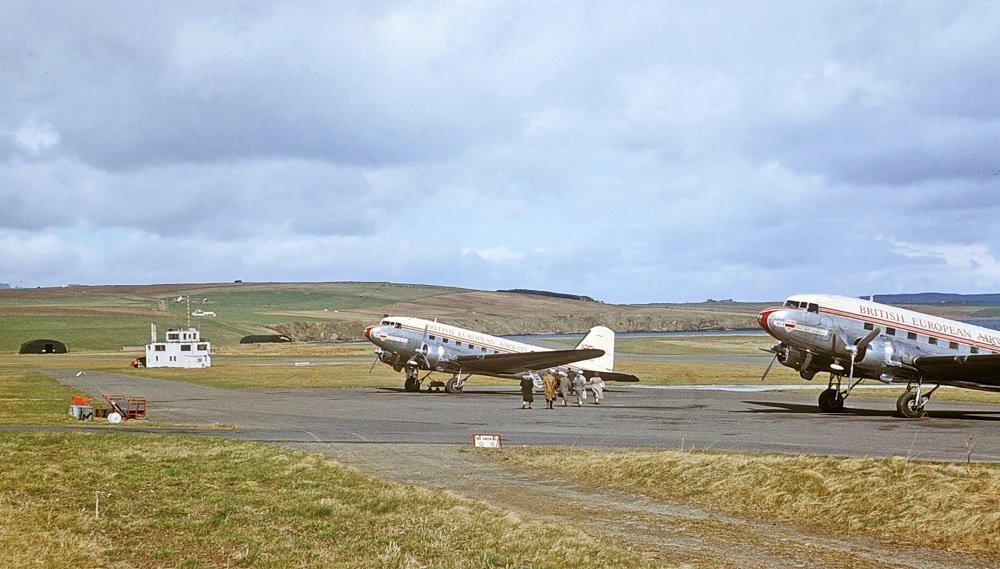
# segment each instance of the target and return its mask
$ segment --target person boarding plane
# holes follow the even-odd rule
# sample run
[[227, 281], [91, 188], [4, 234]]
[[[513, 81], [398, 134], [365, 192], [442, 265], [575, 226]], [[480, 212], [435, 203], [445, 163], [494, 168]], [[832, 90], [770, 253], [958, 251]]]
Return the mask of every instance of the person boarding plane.
[[830, 372], [828, 387], [819, 395], [819, 409], [824, 412], [839, 412], [853, 389], [865, 379], [874, 379], [888, 384], [895, 382], [907, 384], [906, 391], [897, 399], [897, 411], [906, 418], [924, 417], [930, 396], [942, 385], [1000, 392], [1000, 331], [985, 328], [870, 301], [842, 296], [804, 294], [789, 297], [783, 306], [765, 309], [758, 316], [759, 325], [779, 342], [769, 349], [774, 355], [764, 374], [765, 378], [775, 361], [797, 370], [804, 379], [811, 380], [818, 372]]
[[[607, 380], [633, 382], [639, 381], [635, 375], [613, 373], [615, 332], [603, 326], [594, 326], [573, 350], [552, 350], [449, 325], [413, 317], [386, 317], [377, 325], [367, 327], [363, 335], [376, 346], [377, 360], [389, 365], [396, 371], [405, 370], [404, 390], [412, 392], [419, 391], [421, 382], [433, 372], [442, 372], [454, 374], [444, 386], [447, 393], [460, 393], [468, 376], [473, 374], [520, 380], [529, 376], [539, 387], [541, 371], [553, 368], [572, 374], [578, 372], [590, 378], [597, 371]], [[419, 371], [428, 372], [420, 378]]]

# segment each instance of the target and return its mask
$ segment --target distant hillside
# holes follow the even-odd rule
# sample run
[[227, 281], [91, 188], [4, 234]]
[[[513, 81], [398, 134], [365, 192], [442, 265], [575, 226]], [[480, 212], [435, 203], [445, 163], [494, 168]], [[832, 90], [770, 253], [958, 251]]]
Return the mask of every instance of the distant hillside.
[[586, 296], [552, 292], [546, 291], [526, 289], [511, 289], [509, 290], [499, 290], [496, 292], [505, 292], [519, 294], [543, 296], [554, 298], [558, 298], [581, 301], [596, 302], [592, 297]]
[[951, 304], [1000, 305], [1000, 293], [986, 294], [962, 294], [925, 292], [923, 293], [897, 294], [874, 295], [874, 301], [889, 304]]
[[117, 350], [125, 346], [141, 346], [149, 340], [151, 323], [161, 331], [188, 325], [187, 309], [216, 313], [215, 317], [191, 318], [191, 324], [200, 328], [204, 337], [219, 347], [238, 345], [243, 335], [280, 333], [298, 341], [362, 340], [365, 327], [379, 321], [386, 314], [422, 317], [497, 335], [552, 333], [583, 333], [595, 325], [603, 325], [619, 332], [754, 329], [761, 304], [723, 303], [644, 305], [614, 305], [551, 294], [479, 291], [447, 287], [385, 283], [341, 282], [337, 283], [223, 283], [110, 286], [77, 286], [35, 289], [0, 289], [0, 351], [15, 352], [22, 342], [36, 338], [54, 338], [69, 344], [72, 350]]

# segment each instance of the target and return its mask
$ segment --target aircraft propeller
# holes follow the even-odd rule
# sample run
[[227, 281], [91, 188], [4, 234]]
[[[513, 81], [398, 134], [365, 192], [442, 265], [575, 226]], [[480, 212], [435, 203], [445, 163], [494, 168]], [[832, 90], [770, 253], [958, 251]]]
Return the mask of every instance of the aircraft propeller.
[[761, 378], [761, 383], [763, 383], [766, 377], [772, 368], [778, 357], [780, 352], [779, 353], [778, 346], [781, 344], [777, 344], [769, 349], [760, 348], [761, 350], [766, 352], [770, 352], [774, 354], [764, 372]]
[[[838, 325], [835, 329], [836, 336], [844, 345], [844, 350], [851, 354], [848, 378], [853, 379], [854, 375], [855, 365], [859, 360], [864, 358], [865, 352], [868, 346], [877, 336], [881, 334], [881, 327], [876, 327], [863, 337], [852, 342]], [[843, 372], [843, 367], [838, 364], [833, 364], [834, 369], [840, 368], [839, 371]]]

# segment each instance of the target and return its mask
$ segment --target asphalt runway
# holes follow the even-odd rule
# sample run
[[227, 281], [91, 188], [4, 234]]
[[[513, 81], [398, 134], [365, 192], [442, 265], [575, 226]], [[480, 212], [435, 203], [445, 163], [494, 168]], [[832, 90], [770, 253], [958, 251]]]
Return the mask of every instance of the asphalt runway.
[[218, 389], [168, 381], [103, 373], [54, 370], [46, 374], [98, 399], [103, 392], [147, 397], [150, 421], [198, 426], [235, 424], [239, 429], [191, 429], [184, 432], [204, 432], [212, 435], [297, 445], [362, 443], [373, 444], [469, 444], [473, 433], [501, 434], [504, 445], [541, 445], [697, 449], [956, 461], [1000, 461], [1000, 406], [931, 400], [929, 418], [914, 421], [896, 417], [894, 397], [851, 397], [843, 414], [822, 414], [816, 406], [818, 391], [776, 392], [740, 392], [694, 388], [661, 389], [614, 385], [609, 390], [604, 404], [546, 410], [542, 396], [536, 395], [533, 410], [520, 410], [520, 394], [516, 386], [481, 387], [467, 386], [465, 394], [407, 393], [399, 389]]

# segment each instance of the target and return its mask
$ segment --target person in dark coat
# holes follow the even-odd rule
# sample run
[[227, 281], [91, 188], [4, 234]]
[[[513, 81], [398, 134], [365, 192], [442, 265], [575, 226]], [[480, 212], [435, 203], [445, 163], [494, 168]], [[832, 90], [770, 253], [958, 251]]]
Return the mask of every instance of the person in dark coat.
[[520, 382], [520, 386], [522, 395], [522, 409], [526, 408], [531, 410], [533, 401], [533, 392], [534, 384], [533, 379], [529, 376], [524, 376]]

